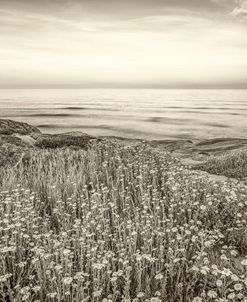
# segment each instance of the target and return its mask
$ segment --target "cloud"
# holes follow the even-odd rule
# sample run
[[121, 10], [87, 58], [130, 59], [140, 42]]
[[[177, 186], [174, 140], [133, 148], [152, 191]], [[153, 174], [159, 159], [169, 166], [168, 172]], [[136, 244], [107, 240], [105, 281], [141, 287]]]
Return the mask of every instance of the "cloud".
[[0, 9], [0, 32], [6, 30], [6, 29], [14, 31], [29, 31], [46, 29], [48, 30], [53, 28], [78, 30], [85, 31], [94, 31], [94, 23], [89, 24], [88, 22], [82, 22], [74, 21], [73, 19], [63, 18], [53, 15], [49, 15], [37, 13], [21, 12], [17, 10], [12, 11], [10, 10], [6, 10]]
[[201, 13], [213, 12], [223, 10], [228, 3], [232, 0], [176, 0], [51, 0], [24, 0], [20, 1], [14, 0], [0, 0], [0, 8], [23, 10], [37, 12], [37, 11], [50, 14], [56, 13], [74, 16], [83, 14], [85, 18], [88, 14], [111, 16], [111, 18], [137, 17], [161, 14], [168, 12], [172, 9], [177, 11], [182, 10]]
[[164, 86], [184, 84], [185, 85], [223, 83], [224, 85], [247, 82], [247, 29], [245, 23], [240, 23], [228, 14], [237, 7], [244, 9], [243, 3], [227, 0], [210, 1], [188, 0], [103, 0], [84, 0], [78, 1], [52, 0], [34, 1], [26, 1], [0, 0], [0, 37], [1, 41], [0, 56], [0, 82], [2, 86], [29, 86], [64, 85], [85, 86], [97, 83], [104, 83], [117, 86], [121, 84], [143, 86], [148, 85], [153, 86], [157, 85]]
[[245, 19], [247, 19], [247, 1], [245, 0], [239, 0], [241, 1], [236, 1], [238, 2], [238, 6], [234, 8], [234, 9], [231, 13], [231, 14], [233, 17], [237, 17]]

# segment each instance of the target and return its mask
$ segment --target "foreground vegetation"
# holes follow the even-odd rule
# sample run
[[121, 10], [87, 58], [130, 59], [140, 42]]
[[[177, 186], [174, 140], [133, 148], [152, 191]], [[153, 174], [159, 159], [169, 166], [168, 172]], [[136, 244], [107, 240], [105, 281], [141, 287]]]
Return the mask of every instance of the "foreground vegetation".
[[247, 202], [247, 187], [230, 181], [223, 183], [212, 182], [198, 172], [185, 169], [180, 163], [169, 154], [165, 154], [141, 144], [129, 147], [121, 147], [112, 143], [101, 143], [94, 146], [88, 151], [56, 150], [35, 152], [24, 162], [19, 163], [15, 168], [0, 168], [0, 301], [105, 301], [143, 301], [147, 302], [174, 301], [247, 301], [247, 234], [246, 230]]
[[202, 169], [208, 172], [213, 174], [224, 175], [228, 177], [240, 179], [245, 179], [247, 176], [247, 149], [245, 148], [231, 153], [224, 154], [220, 156], [213, 156], [204, 163], [201, 165], [197, 167], [200, 169]]

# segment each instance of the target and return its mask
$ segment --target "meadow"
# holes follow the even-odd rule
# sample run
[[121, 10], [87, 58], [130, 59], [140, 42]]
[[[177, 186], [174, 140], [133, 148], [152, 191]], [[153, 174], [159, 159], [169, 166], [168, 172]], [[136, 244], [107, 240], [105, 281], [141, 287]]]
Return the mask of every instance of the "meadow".
[[65, 149], [32, 151], [29, 157], [15, 166], [0, 167], [0, 301], [70, 302], [74, 301], [113, 302], [123, 301], [146, 302], [208, 302], [247, 301], [247, 234], [246, 230], [247, 206], [247, 186], [240, 182], [227, 181], [217, 182], [211, 180], [199, 172], [188, 169], [170, 154], [152, 148], [144, 144], [121, 146], [115, 143], [102, 142], [91, 146], [88, 151]]

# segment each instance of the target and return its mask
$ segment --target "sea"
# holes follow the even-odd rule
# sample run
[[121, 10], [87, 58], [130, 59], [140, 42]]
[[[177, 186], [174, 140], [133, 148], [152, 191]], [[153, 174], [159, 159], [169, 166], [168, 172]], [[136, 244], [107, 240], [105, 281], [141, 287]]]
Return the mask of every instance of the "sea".
[[151, 139], [203, 139], [224, 137], [229, 138], [247, 138], [247, 90], [241, 89], [234, 90], [224, 89], [131, 89], [0, 89], [0, 117], [28, 123], [38, 127], [44, 133], [57, 133], [75, 131], [80, 131], [97, 136], [112, 136], [132, 138]]

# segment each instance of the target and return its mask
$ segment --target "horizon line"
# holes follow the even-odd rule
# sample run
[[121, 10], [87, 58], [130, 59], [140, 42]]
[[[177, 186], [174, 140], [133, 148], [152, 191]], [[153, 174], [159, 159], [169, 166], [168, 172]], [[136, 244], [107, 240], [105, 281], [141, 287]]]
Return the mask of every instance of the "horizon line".
[[149, 86], [145, 87], [141, 86], [87, 86], [89, 87], [83, 86], [59, 86], [61, 85], [55, 86], [24, 86], [0, 87], [1, 90], [22, 89], [38, 89], [86, 89], [118, 89], [128, 89], [157, 90], [161, 90], [165, 89], [170, 90], [177, 90], [181, 89], [181, 90], [185, 89], [192, 90], [215, 90], [219, 89], [226, 90], [246, 90], [247, 88], [247, 83], [246, 85], [226, 86], [197, 86]]

